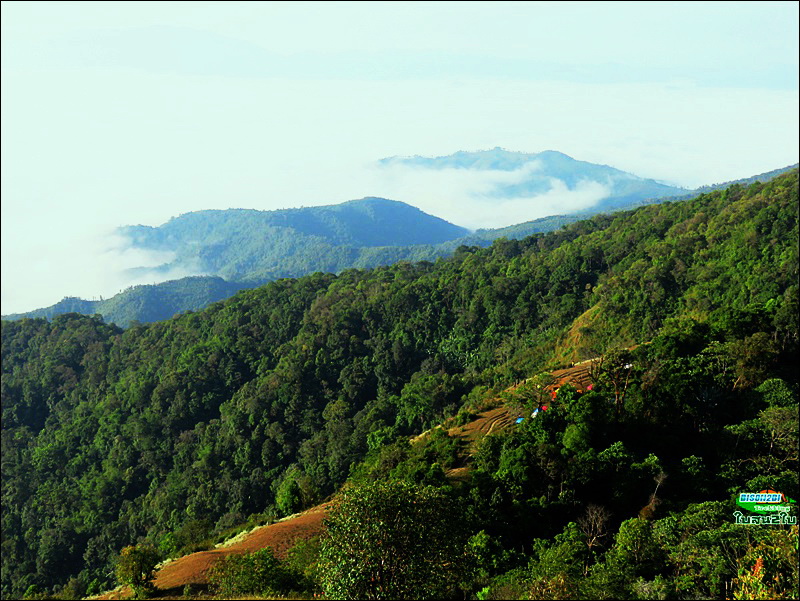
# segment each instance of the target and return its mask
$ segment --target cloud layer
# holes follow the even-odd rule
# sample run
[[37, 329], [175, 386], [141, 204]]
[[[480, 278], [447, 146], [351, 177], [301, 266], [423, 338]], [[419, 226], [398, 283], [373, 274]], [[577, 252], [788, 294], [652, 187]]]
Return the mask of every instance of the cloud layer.
[[583, 3], [578, 11], [571, 3], [315, 3], [198, 3], [153, 3], [146, 11], [137, 3], [2, 3], [2, 8], [2, 254], [2, 312], [19, 312], [53, 304], [66, 295], [107, 296], [130, 283], [119, 281], [118, 272], [145, 259], [106, 249], [105, 233], [122, 224], [156, 225], [187, 211], [234, 208], [272, 209], [336, 203], [366, 196], [384, 196], [419, 206], [430, 213], [469, 227], [492, 227], [586, 206], [603, 194], [595, 184], [566, 189], [557, 182], [538, 198], [491, 198], [491, 212], [479, 208], [508, 174], [380, 170], [372, 163], [379, 157], [416, 154], [431, 156], [498, 146], [528, 152], [555, 149], [577, 158], [688, 187], [745, 177], [795, 163], [798, 155], [797, 3]]
[[427, 212], [459, 225], [472, 229], [503, 227], [550, 215], [572, 212], [592, 206], [610, 193], [609, 187], [600, 182], [583, 181], [571, 189], [561, 180], [551, 177], [542, 177], [550, 190], [535, 196], [503, 196], [500, 192], [504, 187], [525, 182], [540, 171], [541, 167], [537, 161], [532, 161], [520, 168], [512, 171], [462, 169], [458, 168], [432, 169], [392, 163], [368, 171], [376, 195], [408, 202]]

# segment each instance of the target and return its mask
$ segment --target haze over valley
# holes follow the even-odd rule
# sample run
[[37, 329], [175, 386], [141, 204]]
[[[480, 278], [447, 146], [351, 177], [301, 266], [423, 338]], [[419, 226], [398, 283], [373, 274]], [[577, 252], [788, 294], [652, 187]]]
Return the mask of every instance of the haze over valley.
[[[376, 4], [366, 11], [361, 4], [202, 3], [187, 11], [182, 3], [159, 2], [146, 11], [128, 3], [3, 3], [2, 70], [2, 311], [4, 315], [52, 305], [65, 296], [106, 299], [131, 285], [190, 275], [194, 269], [132, 279], [129, 268], [160, 267], [169, 258], [130, 247], [111, 233], [122, 225], [158, 226], [189, 211], [239, 209], [270, 210], [329, 205], [366, 197], [391, 198], [468, 229], [501, 227], [592, 205], [607, 192], [607, 180], [574, 185], [561, 178], [533, 186], [540, 163], [527, 158], [547, 150], [684, 189], [749, 177], [798, 162], [797, 17], [794, 4], [723, 3], [605, 4], [475, 3]], [[438, 165], [431, 168], [432, 159], [497, 148], [517, 154], [516, 167]], [[537, 193], [536, 210], [524, 196]]]

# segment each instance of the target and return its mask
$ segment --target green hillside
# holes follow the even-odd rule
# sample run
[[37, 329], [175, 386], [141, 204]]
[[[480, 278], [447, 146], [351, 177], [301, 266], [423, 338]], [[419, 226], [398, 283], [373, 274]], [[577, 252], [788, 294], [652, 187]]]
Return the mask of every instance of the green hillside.
[[[502, 228], [482, 229], [472, 233], [400, 202], [372, 197], [331, 206], [271, 211], [244, 210], [200, 211], [176, 217], [160, 227], [128, 226], [119, 230], [137, 248], [172, 252], [175, 258], [157, 268], [131, 269], [132, 275], [156, 277], [173, 269], [213, 275], [189, 277], [153, 285], [134, 286], [103, 302], [68, 297], [47, 308], [2, 317], [11, 320], [27, 317], [51, 317], [64, 313], [101, 314], [106, 322], [126, 327], [133, 322], [150, 322], [169, 318], [178, 313], [201, 309], [242, 289], [251, 288], [282, 277], [298, 277], [319, 271], [337, 273], [350, 268], [371, 268], [406, 261], [431, 261], [451, 255], [460, 246], [488, 246], [498, 238], [519, 239], [538, 233], [551, 231], [601, 212], [629, 209], [668, 200], [663, 197], [645, 196], [666, 193], [657, 188], [643, 188], [631, 197], [620, 194], [580, 213], [546, 217]], [[618, 171], [604, 166], [581, 163], [557, 152], [534, 155], [494, 151], [479, 153], [461, 153], [436, 159], [425, 159], [427, 168], [443, 168], [458, 164], [465, 168], [517, 169], [528, 161], [549, 159], [548, 169], [574, 184], [579, 177], [609, 177]], [[785, 168], [738, 181], [741, 185], [766, 181], [790, 169]], [[620, 172], [615, 177], [637, 187], [643, 180]], [[707, 191], [729, 186], [736, 182], [707, 187]], [[685, 200], [697, 194], [682, 194], [673, 200]], [[563, 162], [570, 169], [555, 169]]]
[[[241, 522], [287, 514], [325, 499], [349, 479], [354, 487], [401, 480], [425, 506], [445, 507], [459, 527], [443, 545], [458, 555], [459, 566], [430, 590], [421, 578], [413, 590], [418, 597], [565, 598], [723, 598], [757, 589], [767, 598], [797, 597], [796, 529], [737, 526], [733, 521], [736, 494], [773, 488], [797, 499], [798, 311], [798, 174], [795, 170], [763, 184], [735, 185], [685, 201], [599, 216], [519, 240], [497, 240], [488, 248], [462, 246], [446, 259], [278, 280], [175, 319], [123, 329], [80, 314], [2, 322], [2, 597], [18, 598], [32, 585], [51, 591], [69, 585], [97, 592], [110, 584], [114, 560], [124, 546], [151, 542], [164, 557], [187, 551]], [[455, 487], [444, 477], [459, 444], [440, 430], [421, 446], [409, 446], [408, 437], [471, 410], [519, 380], [559, 367], [563, 355], [604, 357], [595, 389], [582, 395], [565, 386], [545, 415], [485, 441], [476, 453], [473, 478]], [[336, 596], [335, 564], [322, 562], [317, 588]], [[320, 558], [335, 557], [336, 541], [326, 541]], [[364, 527], [369, 512], [340, 533]], [[530, 410], [534, 392], [515, 401]]]
[[176, 217], [160, 227], [132, 226], [118, 229], [120, 234], [131, 241], [132, 246], [140, 249], [165, 250], [175, 253], [175, 259], [161, 267], [168, 270], [177, 267], [220, 276], [230, 280], [262, 280], [317, 271], [339, 271], [351, 265], [365, 248], [422, 245], [433, 245], [465, 235], [467, 230], [427, 214], [405, 203], [377, 198], [367, 198], [330, 206], [264, 211], [237, 209], [192, 212]]
[[[431, 261], [450, 255], [461, 245], [488, 246], [493, 240], [503, 237], [514, 239], [557, 229], [567, 223], [578, 221], [578, 217], [548, 217], [509, 227], [468, 233], [465, 229], [426, 215], [409, 205], [381, 199], [366, 199], [328, 207], [269, 212], [238, 210], [188, 213], [158, 228], [139, 226], [121, 229], [140, 248], [174, 251], [176, 259], [155, 269], [131, 270], [136, 276], [179, 268], [188, 271], [209, 271], [220, 274], [215, 276], [193, 276], [151, 285], [133, 286], [109, 299], [92, 301], [69, 297], [47, 308], [3, 316], [7, 320], [43, 317], [48, 318], [71, 312], [87, 315], [100, 314], [106, 322], [126, 327], [133, 322], [145, 323], [167, 319], [182, 312], [198, 310], [233, 295], [236, 291], [254, 287], [276, 279], [301, 276], [317, 272], [338, 273], [349, 268], [371, 268], [406, 261]], [[349, 215], [345, 223], [335, 219], [326, 224], [324, 217], [340, 213]], [[391, 242], [411, 244], [391, 246]], [[434, 241], [430, 243], [416, 243], [421, 240]]]
[[192, 276], [159, 284], [133, 286], [110, 298], [98, 301], [90, 301], [72, 297], [68, 297], [53, 306], [25, 313], [6, 315], [2, 319], [15, 320], [26, 318], [46, 318], [51, 319], [58, 315], [69, 313], [77, 313], [87, 315], [100, 314], [106, 322], [119, 324], [125, 326], [135, 322], [152, 322], [168, 319], [179, 313], [201, 309], [214, 302], [228, 298], [241, 289], [256, 287], [257, 283], [247, 282], [229, 282], [219, 277]]

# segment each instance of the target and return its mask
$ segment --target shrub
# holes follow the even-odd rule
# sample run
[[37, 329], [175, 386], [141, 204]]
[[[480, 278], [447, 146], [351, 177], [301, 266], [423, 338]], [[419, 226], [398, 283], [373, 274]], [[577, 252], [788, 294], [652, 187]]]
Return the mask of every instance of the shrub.
[[286, 564], [297, 576], [303, 590], [313, 592], [317, 592], [321, 590], [319, 584], [319, 559], [321, 544], [320, 536], [304, 540], [300, 540], [288, 551], [286, 559]]
[[462, 530], [463, 522], [454, 504], [441, 490], [402, 482], [372, 483], [346, 489], [326, 521], [327, 530], [323, 537], [318, 569], [323, 589], [328, 597], [340, 599], [359, 599], [444, 598], [455, 593], [464, 576], [466, 536]]
[[136, 598], [146, 598], [154, 589], [155, 569], [160, 559], [158, 551], [150, 545], [141, 544], [125, 547], [121, 552], [116, 564], [116, 575], [119, 583], [131, 587]]
[[213, 565], [208, 574], [210, 584], [217, 594], [228, 597], [234, 597], [247, 594], [268, 595], [281, 595], [287, 593], [297, 586], [297, 579], [294, 573], [283, 565], [274, 555], [271, 549], [267, 548], [256, 552], [239, 555], [228, 555]]

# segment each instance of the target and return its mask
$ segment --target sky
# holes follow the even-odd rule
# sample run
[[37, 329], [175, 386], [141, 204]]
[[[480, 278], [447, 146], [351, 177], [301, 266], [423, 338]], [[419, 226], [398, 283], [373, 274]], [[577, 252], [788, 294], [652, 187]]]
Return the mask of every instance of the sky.
[[[2, 2], [2, 216], [2, 314], [48, 306], [66, 296], [107, 297], [134, 283], [123, 270], [164, 259], [128, 250], [111, 232], [123, 224], [157, 225], [189, 210], [238, 208], [271, 209], [329, 204], [370, 196], [391, 197], [468, 228], [504, 226], [543, 215], [495, 211], [481, 192], [509, 174], [379, 167], [378, 160], [392, 156], [438, 156], [497, 147], [531, 153], [552, 150], [682, 187], [730, 181], [798, 162], [798, 2], [32, 2]], [[540, 206], [562, 206], [569, 201], [553, 197]]]

